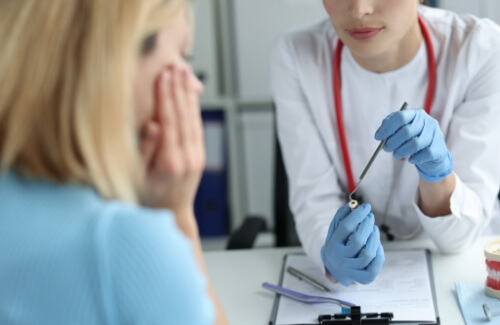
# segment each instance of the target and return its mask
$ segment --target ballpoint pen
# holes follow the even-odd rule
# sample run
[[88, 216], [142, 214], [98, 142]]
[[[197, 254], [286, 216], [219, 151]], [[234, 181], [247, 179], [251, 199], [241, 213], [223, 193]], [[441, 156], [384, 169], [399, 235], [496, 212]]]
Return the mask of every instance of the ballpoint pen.
[[287, 271], [289, 273], [297, 278], [306, 282], [321, 290], [326, 292], [330, 292], [330, 291], [327, 287], [310, 277], [306, 275], [300, 271], [290, 266], [288, 266]]

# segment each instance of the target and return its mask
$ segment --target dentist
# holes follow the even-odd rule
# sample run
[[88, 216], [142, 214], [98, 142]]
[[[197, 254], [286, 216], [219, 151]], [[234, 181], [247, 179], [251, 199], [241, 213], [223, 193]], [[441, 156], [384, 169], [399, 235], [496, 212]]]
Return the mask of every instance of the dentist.
[[[458, 253], [487, 231], [500, 231], [498, 196], [500, 185], [500, 28], [489, 20], [429, 7], [417, 0], [322, 0], [329, 19], [307, 28], [287, 33], [276, 40], [271, 57], [271, 83], [273, 98], [277, 108], [277, 129], [290, 186], [290, 207], [295, 219], [297, 232], [307, 254], [333, 278], [346, 286], [354, 282], [366, 284], [373, 281], [383, 266], [384, 254], [380, 231], [390, 240], [405, 240], [418, 236], [427, 236], [444, 253]], [[352, 212], [347, 205], [347, 194], [353, 190], [360, 175], [381, 140], [388, 140], [378, 156], [357, 192], [365, 202]], [[408, 102], [410, 108], [398, 112], [403, 102]]]

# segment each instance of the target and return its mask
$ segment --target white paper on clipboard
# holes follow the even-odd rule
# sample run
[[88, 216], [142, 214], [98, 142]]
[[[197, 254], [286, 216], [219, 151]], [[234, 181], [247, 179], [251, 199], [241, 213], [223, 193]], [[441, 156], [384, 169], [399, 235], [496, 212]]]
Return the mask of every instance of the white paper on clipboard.
[[[382, 270], [374, 282], [368, 285], [355, 284], [345, 287], [339, 283], [331, 283], [305, 254], [289, 254], [285, 257], [280, 285], [286, 288], [314, 296], [328, 296], [354, 303], [360, 306], [363, 313], [376, 312], [392, 312], [394, 316], [393, 321], [408, 323], [431, 324], [438, 324], [439, 320], [434, 290], [430, 261], [430, 252], [422, 249], [408, 250], [385, 251], [386, 260]], [[318, 315], [340, 313], [340, 308], [332, 304], [323, 304], [309, 305], [286, 298], [277, 296], [275, 303], [271, 324], [276, 325], [301, 324], [317, 324]], [[327, 286], [332, 292], [326, 293], [312, 286], [306, 282], [301, 281], [284, 271], [288, 266], [292, 266]]]

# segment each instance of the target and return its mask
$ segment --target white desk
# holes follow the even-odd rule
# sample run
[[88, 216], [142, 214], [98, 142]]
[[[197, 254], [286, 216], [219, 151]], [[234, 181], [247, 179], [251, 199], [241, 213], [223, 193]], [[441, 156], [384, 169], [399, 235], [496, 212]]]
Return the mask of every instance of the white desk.
[[[290, 252], [300, 252], [302, 248], [278, 248], [207, 252], [205, 254], [208, 271], [230, 323], [237, 325], [268, 325], [274, 301], [274, 295], [261, 288], [261, 283], [266, 281], [277, 284], [280, 275], [284, 254]], [[433, 244], [428, 241], [415, 241], [384, 243], [385, 249], [412, 248], [430, 248], [432, 252], [432, 262], [439, 314], [443, 325], [459, 325], [464, 323], [455, 293], [454, 285], [455, 281], [484, 285], [487, 276], [483, 248], [486, 243], [496, 238], [486, 238], [480, 240], [466, 251], [458, 255], [444, 255], [437, 253]]]

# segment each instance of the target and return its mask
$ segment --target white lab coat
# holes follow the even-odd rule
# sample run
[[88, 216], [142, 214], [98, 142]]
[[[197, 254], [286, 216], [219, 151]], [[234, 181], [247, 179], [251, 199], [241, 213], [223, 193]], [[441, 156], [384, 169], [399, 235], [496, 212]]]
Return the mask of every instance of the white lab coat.
[[[383, 151], [379, 154], [358, 191], [366, 202], [370, 203], [378, 226], [382, 221], [393, 179], [394, 193], [389, 208], [387, 224], [401, 233], [410, 233], [421, 224], [422, 230], [420, 235], [429, 236], [441, 251], [447, 253], [459, 252], [467, 247], [487, 230], [493, 228], [500, 235], [500, 220], [497, 196], [500, 186], [500, 28], [489, 20], [459, 15], [439, 9], [420, 7], [420, 13], [430, 31], [437, 65], [437, 84], [431, 114], [439, 123], [453, 158], [457, 182], [450, 201], [451, 215], [435, 218], [426, 217], [418, 207], [418, 174], [414, 165], [394, 159], [392, 155]], [[277, 128], [289, 181], [290, 207], [295, 217], [297, 231], [305, 251], [318, 265], [322, 265], [320, 254], [331, 221], [338, 208], [347, 202], [347, 182], [338, 137], [333, 101], [332, 74], [332, 58], [338, 38], [328, 19], [314, 26], [290, 32], [277, 39], [271, 54], [271, 88], [277, 111]], [[341, 68], [344, 123], [354, 177], [356, 181], [379, 143], [373, 138], [384, 117], [400, 108], [405, 100], [410, 108], [423, 107], [428, 83], [428, 67], [424, 41], [419, 52], [407, 65], [397, 70], [385, 73], [374, 73], [364, 69], [356, 63], [347, 47], [343, 48]], [[395, 175], [398, 163], [402, 165], [400, 175]]]

